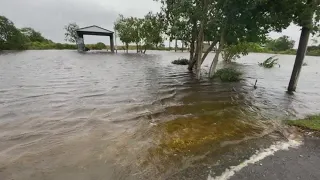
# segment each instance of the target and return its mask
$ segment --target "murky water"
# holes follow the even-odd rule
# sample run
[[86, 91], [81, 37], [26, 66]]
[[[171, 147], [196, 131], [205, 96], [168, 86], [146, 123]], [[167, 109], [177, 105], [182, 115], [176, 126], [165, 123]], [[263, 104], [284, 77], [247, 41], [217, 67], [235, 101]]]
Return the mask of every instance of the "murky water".
[[[303, 67], [297, 93], [290, 95], [285, 93], [293, 65], [294, 56], [279, 55], [281, 68], [263, 69], [257, 64], [272, 55], [265, 54], [251, 54], [231, 65], [244, 72], [243, 81], [236, 83], [222, 83], [217, 80], [210, 80], [204, 77], [199, 81], [182, 66], [171, 65], [171, 61], [180, 57], [188, 57], [188, 53], [160, 52], [149, 52], [149, 55], [129, 54], [112, 54], [97, 52], [82, 54], [72, 51], [26, 51], [22, 52], [0, 54], [0, 179], [56, 180], [119, 179], [207, 179], [208, 175], [218, 176], [227, 168], [235, 165], [254, 154], [257, 149], [268, 146], [278, 140], [285, 140], [281, 120], [290, 117], [297, 117], [320, 112], [320, 57], [306, 57], [307, 66]], [[258, 88], [254, 90], [253, 85], [258, 78]], [[204, 69], [208, 69], [209, 59], [204, 65]], [[208, 59], [214, 58], [212, 53]], [[219, 67], [225, 66], [222, 62]]]

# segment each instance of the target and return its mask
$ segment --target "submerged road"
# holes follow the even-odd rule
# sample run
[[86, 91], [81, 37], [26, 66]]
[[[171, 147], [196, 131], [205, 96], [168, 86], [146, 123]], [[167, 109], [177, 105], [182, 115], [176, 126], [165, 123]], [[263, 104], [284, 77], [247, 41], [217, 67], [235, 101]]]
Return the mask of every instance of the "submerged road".
[[279, 151], [274, 154], [274, 156], [270, 156], [254, 164], [250, 164], [250, 165], [244, 168], [233, 176], [230, 180], [241, 180], [245, 179], [249, 180], [253, 180], [257, 179], [262, 180], [295, 180], [293, 179], [302, 180], [320, 180], [320, 137], [305, 137], [304, 144], [295, 149], [296, 148], [292, 148], [288, 151]]

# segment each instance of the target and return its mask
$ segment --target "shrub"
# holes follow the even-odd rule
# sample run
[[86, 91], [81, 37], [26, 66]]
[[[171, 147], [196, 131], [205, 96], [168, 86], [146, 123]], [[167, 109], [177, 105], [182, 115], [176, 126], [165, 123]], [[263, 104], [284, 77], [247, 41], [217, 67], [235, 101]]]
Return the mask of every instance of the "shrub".
[[222, 68], [224, 69], [220, 69], [215, 73], [215, 77], [218, 77], [222, 80], [220, 81], [227, 82], [236, 82], [241, 80], [240, 77], [242, 74], [242, 73], [235, 69], [231, 68]]
[[278, 63], [278, 58], [275, 58], [275, 56], [271, 56], [273, 57], [270, 57], [263, 62], [264, 63], [259, 63], [259, 66], [263, 66], [265, 68], [273, 68], [275, 64], [276, 66]]
[[307, 52], [307, 55], [312, 56], [320, 56], [320, 49], [318, 50], [311, 50]]
[[188, 65], [189, 64], [189, 60], [187, 59], [180, 59], [180, 58], [177, 60], [175, 60], [171, 62], [172, 64], [179, 65]]

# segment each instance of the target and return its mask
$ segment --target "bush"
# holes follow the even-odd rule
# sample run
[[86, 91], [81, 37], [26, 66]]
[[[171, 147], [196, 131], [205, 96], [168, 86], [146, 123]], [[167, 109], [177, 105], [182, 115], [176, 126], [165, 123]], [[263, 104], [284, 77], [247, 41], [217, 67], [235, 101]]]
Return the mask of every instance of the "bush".
[[311, 50], [307, 52], [307, 55], [312, 56], [320, 56], [320, 49], [316, 50]]
[[278, 58], [275, 58], [275, 56], [271, 56], [273, 57], [270, 57], [263, 62], [264, 63], [259, 63], [259, 66], [263, 66], [265, 68], [273, 68], [274, 66], [274, 65], [278, 64]]
[[235, 69], [231, 68], [222, 68], [224, 69], [220, 69], [215, 73], [215, 77], [218, 77], [222, 80], [220, 81], [227, 82], [236, 82], [241, 80], [240, 77], [242, 74], [242, 73]]
[[177, 60], [175, 60], [171, 62], [172, 64], [179, 65], [188, 65], [189, 64], [189, 60], [187, 59], [180, 59], [180, 58]]

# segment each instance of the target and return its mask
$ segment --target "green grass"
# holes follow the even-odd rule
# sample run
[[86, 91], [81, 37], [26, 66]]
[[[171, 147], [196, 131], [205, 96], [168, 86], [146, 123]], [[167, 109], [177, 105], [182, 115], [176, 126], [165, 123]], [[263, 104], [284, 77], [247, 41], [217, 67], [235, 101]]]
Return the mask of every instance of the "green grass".
[[320, 131], [320, 114], [318, 115], [314, 115], [306, 117], [308, 118], [297, 120], [290, 120], [286, 122], [290, 125], [291, 125], [312, 130]]

